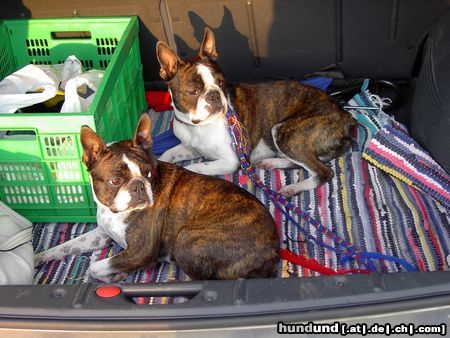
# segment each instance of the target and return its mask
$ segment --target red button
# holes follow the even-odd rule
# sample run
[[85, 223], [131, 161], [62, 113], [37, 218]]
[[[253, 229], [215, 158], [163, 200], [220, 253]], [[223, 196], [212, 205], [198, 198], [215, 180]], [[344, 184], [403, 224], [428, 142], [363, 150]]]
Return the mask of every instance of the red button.
[[96, 291], [97, 296], [101, 297], [102, 298], [109, 298], [118, 296], [121, 292], [121, 290], [119, 287], [115, 286], [101, 286], [97, 288]]

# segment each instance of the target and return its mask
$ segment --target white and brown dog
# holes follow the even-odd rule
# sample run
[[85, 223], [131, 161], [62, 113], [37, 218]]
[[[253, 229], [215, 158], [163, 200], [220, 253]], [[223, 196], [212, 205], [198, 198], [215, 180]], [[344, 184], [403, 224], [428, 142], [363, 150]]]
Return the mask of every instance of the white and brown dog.
[[97, 205], [97, 228], [81, 236], [36, 255], [35, 264], [76, 254], [93, 251], [107, 246], [113, 238], [124, 250], [112, 257], [91, 264], [89, 272], [92, 277], [107, 282], [118, 281], [126, 277], [127, 273], [155, 265], [158, 258], [168, 258], [176, 262], [187, 275], [194, 279], [226, 279], [275, 277], [279, 258], [279, 241], [274, 220], [268, 211], [253, 195], [231, 183], [221, 179], [192, 172], [172, 164], [157, 161], [151, 153], [151, 122], [148, 115], [143, 113], [133, 139], [105, 145], [100, 137], [87, 126], [82, 127], [80, 134], [83, 150], [83, 161], [87, 166], [91, 179], [93, 195]]
[[175, 135], [181, 140], [181, 144], [167, 151], [161, 156], [160, 160], [173, 163], [179, 161], [204, 157], [209, 161], [187, 165], [189, 170], [210, 175], [221, 175], [234, 172], [239, 168], [239, 160], [232, 146], [225, 116], [229, 105], [234, 110], [249, 133], [253, 150], [250, 159], [253, 164], [266, 169], [291, 167], [296, 165], [301, 166], [309, 171], [311, 177], [303, 181], [282, 187], [280, 193], [290, 196], [315, 188], [333, 177], [333, 171], [324, 163], [346, 151], [351, 143], [351, 127], [357, 124], [351, 116], [341, 109], [333, 99], [321, 90], [293, 81], [277, 81], [249, 84], [238, 83], [227, 85], [223, 72], [215, 61], [218, 56], [212, 31], [207, 26], [199, 54], [185, 61], [181, 60], [166, 44], [160, 41], [157, 45], [157, 57], [160, 64], [160, 76], [167, 82], [171, 96], [175, 114], [173, 125]]

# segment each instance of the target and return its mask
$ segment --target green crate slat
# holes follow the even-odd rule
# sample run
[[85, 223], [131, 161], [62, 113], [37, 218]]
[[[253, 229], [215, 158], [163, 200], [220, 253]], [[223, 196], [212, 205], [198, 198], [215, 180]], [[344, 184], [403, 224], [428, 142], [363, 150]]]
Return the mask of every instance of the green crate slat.
[[[0, 199], [33, 222], [86, 222], [95, 221], [95, 208], [87, 171], [81, 161], [82, 151], [79, 132], [82, 125], [88, 125], [99, 133], [106, 142], [117, 141], [131, 137], [141, 113], [147, 110], [143, 81], [143, 73], [140, 59], [138, 33], [139, 29], [137, 17], [99, 17], [95, 18], [76, 18], [5, 20], [0, 22], [0, 80], [29, 63], [44, 65], [61, 63], [70, 55], [75, 55], [86, 69], [105, 69], [105, 74], [100, 84], [89, 111], [84, 113], [18, 113], [10, 115], [0, 115], [0, 135], [6, 131], [16, 135], [0, 138]], [[73, 38], [55, 39], [55, 34], [71, 32]], [[29, 135], [20, 135], [24, 130]], [[83, 36], [73, 37], [81, 32]]]

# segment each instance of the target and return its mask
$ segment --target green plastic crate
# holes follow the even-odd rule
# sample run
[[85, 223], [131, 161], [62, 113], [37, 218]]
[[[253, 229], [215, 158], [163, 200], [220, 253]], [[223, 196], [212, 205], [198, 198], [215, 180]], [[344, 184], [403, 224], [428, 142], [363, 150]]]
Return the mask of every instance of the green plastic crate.
[[[61, 63], [70, 55], [75, 55], [83, 64], [86, 69], [106, 69], [105, 73], [91, 106], [90, 111], [85, 113], [30, 113], [0, 114], [0, 134], [7, 132], [11, 136], [0, 138], [0, 200], [33, 222], [86, 222], [95, 221], [96, 209], [92, 196], [89, 177], [81, 160], [82, 148], [78, 134], [82, 125], [90, 125], [107, 142], [131, 138], [140, 115], [147, 109], [140, 58], [138, 34], [139, 29], [137, 17], [96, 18], [79, 18], [12, 20], [0, 21], [0, 79], [30, 63], [47, 65]], [[11, 131], [22, 131], [14, 137]], [[24, 135], [23, 131], [28, 131], [29, 135]]]

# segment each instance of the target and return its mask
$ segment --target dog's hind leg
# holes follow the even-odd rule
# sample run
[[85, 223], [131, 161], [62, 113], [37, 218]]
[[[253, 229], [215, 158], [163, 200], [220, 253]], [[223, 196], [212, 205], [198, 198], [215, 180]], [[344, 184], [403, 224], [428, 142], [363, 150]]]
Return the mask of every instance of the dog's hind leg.
[[[91, 277], [107, 283], [114, 282], [118, 282], [126, 278], [130, 272], [147, 267], [154, 266], [156, 263], [159, 250], [159, 246], [154, 247], [150, 245], [144, 249], [140, 246], [130, 246], [116, 255], [115, 256], [94, 262], [90, 266], [88, 272]], [[143, 235], [143, 243], [151, 243], [145, 240], [145, 235]]]
[[277, 153], [276, 149], [274, 149], [273, 142], [268, 142], [264, 137], [259, 140], [259, 141], [255, 147], [252, 151], [250, 157], [250, 161], [253, 165], [264, 159], [269, 158], [275, 158]]
[[286, 158], [266, 158], [260, 160], [253, 164], [257, 167], [263, 169], [269, 169], [267, 170], [274, 169], [282, 169], [291, 168], [297, 166], [296, 164]]
[[106, 234], [98, 227], [97, 228], [86, 233], [78, 237], [42, 252], [35, 255], [34, 265], [37, 266], [45, 262], [52, 260], [59, 260], [66, 256], [71, 255], [76, 255], [101, 249], [109, 245], [111, 238]]
[[283, 127], [283, 123], [275, 125], [272, 129], [272, 134], [275, 146], [279, 152], [288, 160], [293, 163], [304, 168], [309, 172], [310, 176], [309, 178], [303, 181], [285, 186], [280, 189], [279, 193], [289, 197], [301, 193], [302, 191], [311, 190], [316, 188], [333, 177], [333, 171], [328, 166], [321, 162], [314, 148], [310, 143], [303, 139], [298, 140], [292, 139], [296, 137], [303, 138], [305, 135], [297, 134], [291, 134], [290, 142], [294, 142], [297, 146], [293, 147], [282, 143], [280, 145], [278, 134], [279, 129]]
[[282, 187], [278, 192], [283, 195], [289, 197], [296, 195], [304, 191], [311, 190], [316, 188], [322, 184], [326, 182], [333, 177], [333, 172], [328, 166], [324, 164], [319, 160], [312, 157], [315, 153], [311, 153], [310, 157], [305, 157], [302, 162], [293, 162], [305, 168], [309, 173], [310, 177], [300, 182], [287, 185]]
[[258, 143], [251, 153], [250, 162], [256, 167], [264, 169], [271, 169], [280, 168], [278, 169], [291, 168], [297, 165], [286, 158], [282, 157], [277, 157], [277, 151], [271, 139], [267, 139], [266, 137], [262, 137]]
[[[88, 272], [93, 278], [101, 280], [105, 282], [117, 282], [125, 278], [130, 272], [145, 268], [156, 264], [158, 258], [161, 240], [162, 227], [158, 226], [153, 226], [154, 224], [147, 220], [152, 225], [149, 230], [146, 226], [138, 226], [134, 227], [134, 231], [128, 231], [127, 236], [134, 245], [130, 245], [115, 256], [92, 263]], [[132, 229], [133, 227], [128, 228]]]

